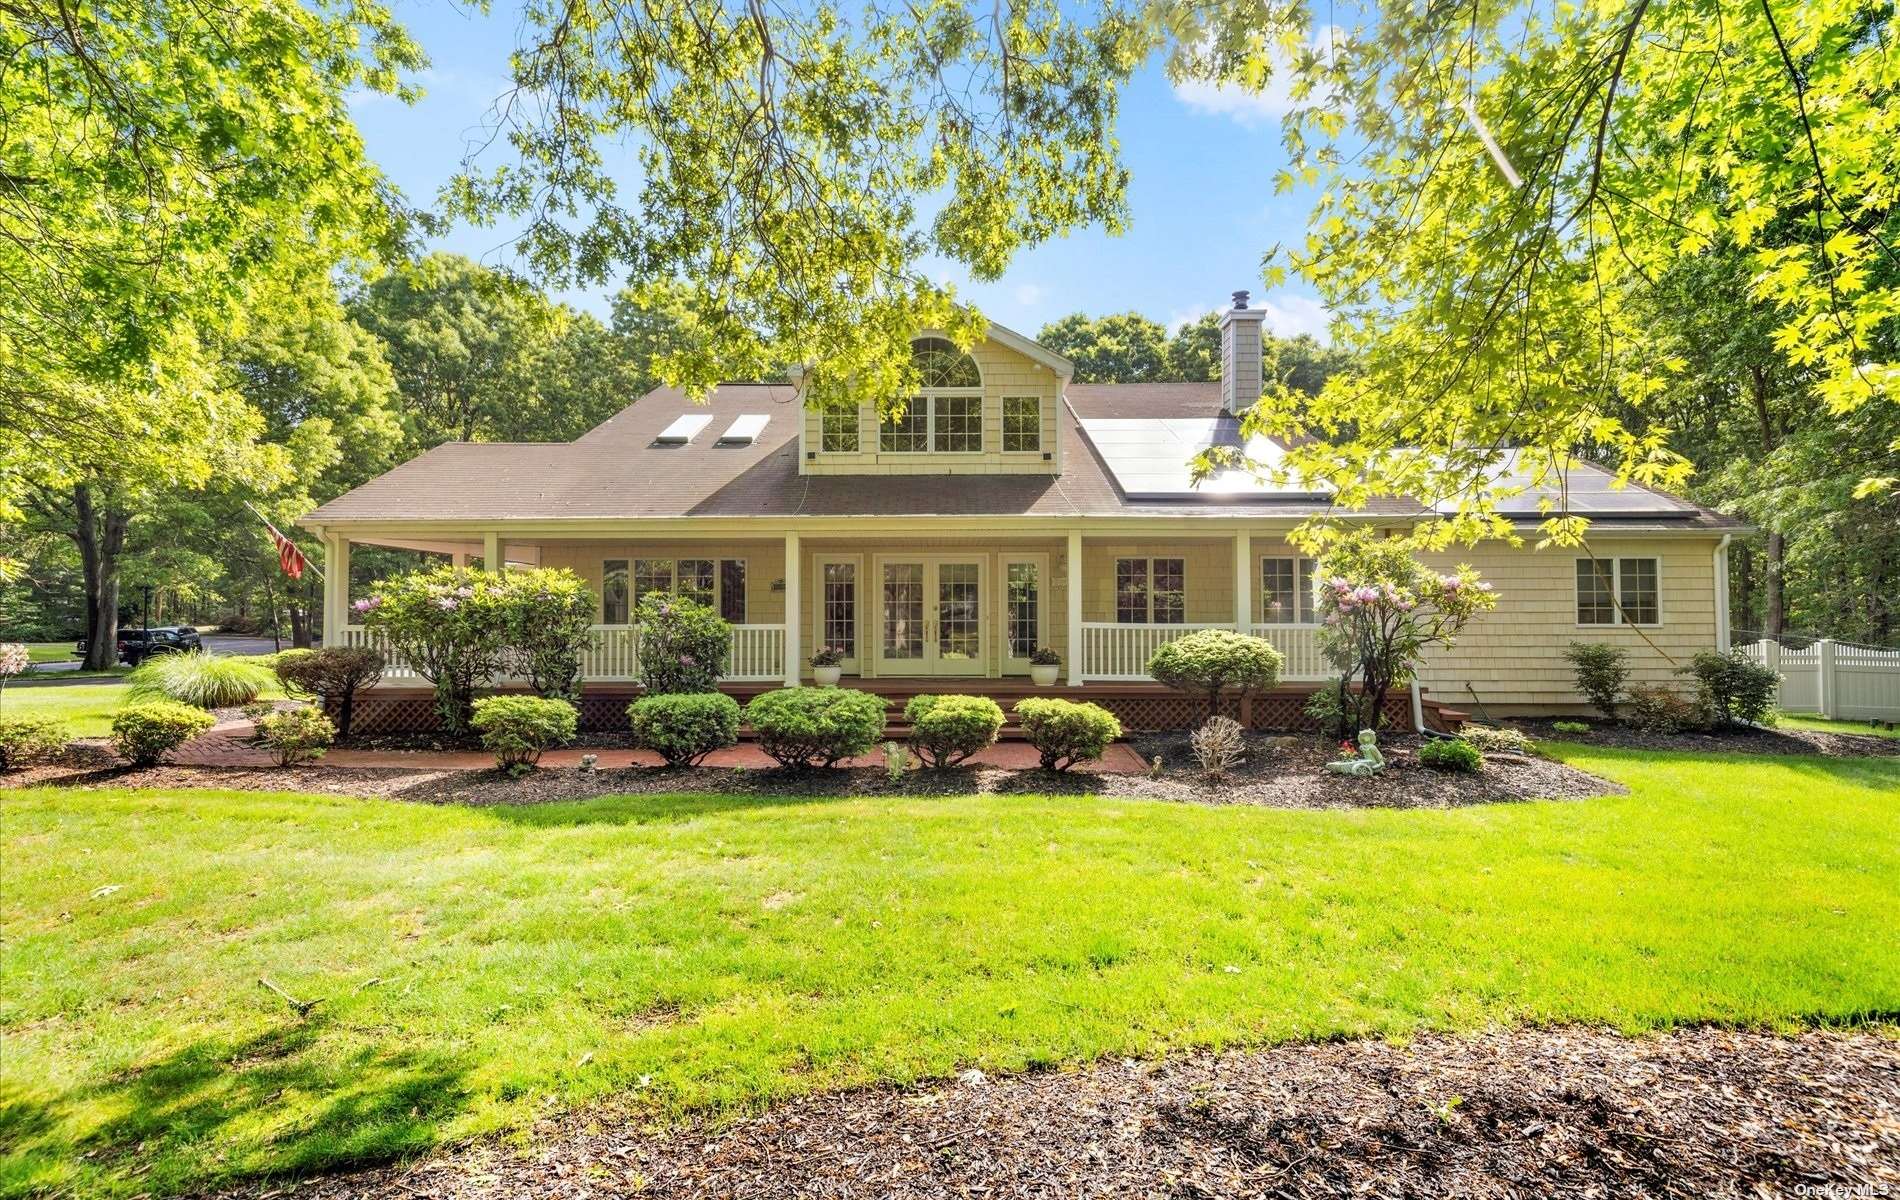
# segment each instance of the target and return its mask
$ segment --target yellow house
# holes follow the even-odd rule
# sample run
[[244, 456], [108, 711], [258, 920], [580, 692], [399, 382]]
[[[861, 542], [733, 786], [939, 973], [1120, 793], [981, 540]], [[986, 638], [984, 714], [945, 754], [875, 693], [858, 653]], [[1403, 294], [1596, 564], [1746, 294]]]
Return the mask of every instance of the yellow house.
[[[836, 647], [846, 676], [888, 695], [957, 685], [1002, 696], [1028, 691], [1032, 652], [1046, 647], [1060, 656], [1059, 693], [1110, 700], [1137, 724], [1172, 719], [1143, 666], [1154, 647], [1193, 628], [1239, 628], [1267, 638], [1286, 655], [1286, 702], [1258, 713], [1257, 724], [1290, 717], [1305, 691], [1331, 674], [1318, 651], [1308, 561], [1285, 538], [1295, 524], [1330, 507], [1326, 495], [1280, 489], [1237, 473], [1193, 487], [1185, 463], [1207, 445], [1238, 445], [1239, 414], [1261, 394], [1263, 311], [1240, 294], [1222, 318], [1222, 378], [1216, 383], [1077, 385], [1067, 360], [1000, 326], [967, 353], [926, 332], [914, 344], [925, 385], [899, 421], [881, 421], [873, 405], [854, 412], [809, 411], [793, 385], [725, 384], [704, 405], [659, 388], [571, 444], [444, 444], [316, 510], [303, 521], [326, 545], [325, 628], [362, 643], [368, 632], [351, 622], [350, 547], [372, 545], [440, 552], [460, 562], [569, 567], [593, 586], [601, 606], [586, 678], [605, 703], [637, 679], [638, 631], [628, 623], [634, 597], [660, 589], [711, 602], [735, 628], [729, 684], [740, 692], [810, 679], [812, 652]], [[1501, 713], [1574, 711], [1583, 704], [1561, 653], [1571, 640], [1609, 640], [1630, 650], [1639, 680], [1662, 681], [1695, 650], [1727, 646], [1726, 543], [1740, 523], [1657, 491], [1609, 488], [1604, 473], [1585, 468], [1570, 481], [1572, 504], [1594, 518], [1589, 554], [1491, 544], [1445, 558], [1473, 562], [1502, 598], [1451, 650], [1432, 657], [1421, 681], [1434, 702]], [[1398, 498], [1343, 516], [1397, 529], [1431, 514]], [[397, 669], [384, 686], [413, 689], [419, 681]]]

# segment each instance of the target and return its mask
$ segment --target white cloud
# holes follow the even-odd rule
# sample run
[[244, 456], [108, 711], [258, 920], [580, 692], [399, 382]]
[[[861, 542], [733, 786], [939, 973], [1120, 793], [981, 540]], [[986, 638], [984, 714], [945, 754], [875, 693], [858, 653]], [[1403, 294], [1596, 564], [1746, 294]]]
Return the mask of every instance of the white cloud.
[[[1174, 95], [1191, 109], [1209, 115], [1230, 117], [1242, 125], [1252, 127], [1277, 121], [1297, 106], [1317, 103], [1324, 97], [1316, 93], [1296, 102], [1292, 96], [1293, 66], [1282, 53], [1273, 50], [1270, 54], [1273, 70], [1265, 88], [1256, 91], [1232, 84], [1217, 84], [1199, 80], [1180, 81], [1172, 85]], [[1329, 59], [1336, 40], [1344, 34], [1330, 25], [1320, 30], [1312, 42], [1312, 48]]]
[[1318, 300], [1297, 294], [1281, 293], [1276, 296], [1263, 297], [1258, 303], [1266, 312], [1265, 325], [1275, 334], [1282, 337], [1292, 337], [1308, 333], [1323, 343], [1327, 342], [1331, 313]]
[[1192, 306], [1187, 309], [1177, 311], [1171, 314], [1166, 322], [1166, 327], [1171, 335], [1178, 332], [1182, 328], [1198, 320], [1214, 310], [1209, 306]]
[[1015, 285], [1012, 294], [1013, 301], [1020, 307], [1028, 308], [1036, 305], [1043, 300], [1046, 294], [1046, 290], [1042, 285], [1031, 283]]

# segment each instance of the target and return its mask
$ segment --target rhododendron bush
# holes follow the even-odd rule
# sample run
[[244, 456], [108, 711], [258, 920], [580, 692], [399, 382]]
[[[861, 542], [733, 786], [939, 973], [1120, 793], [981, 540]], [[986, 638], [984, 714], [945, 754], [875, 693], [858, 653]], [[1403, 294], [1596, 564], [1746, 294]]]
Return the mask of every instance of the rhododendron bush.
[[1389, 690], [1411, 682], [1427, 645], [1451, 646], [1470, 618], [1497, 605], [1497, 593], [1466, 564], [1449, 574], [1440, 574], [1417, 560], [1405, 543], [1362, 533], [1336, 543], [1320, 562], [1316, 586], [1321, 650], [1339, 672], [1337, 736], [1352, 737], [1359, 729], [1377, 729]]

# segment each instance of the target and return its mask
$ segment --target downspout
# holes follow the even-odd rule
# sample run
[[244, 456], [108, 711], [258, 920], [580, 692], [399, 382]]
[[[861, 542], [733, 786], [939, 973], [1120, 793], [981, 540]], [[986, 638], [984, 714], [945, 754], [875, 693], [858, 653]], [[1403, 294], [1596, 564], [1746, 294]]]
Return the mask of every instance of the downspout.
[[1411, 680], [1409, 686], [1411, 711], [1415, 733], [1424, 736], [1432, 732], [1426, 728], [1424, 720], [1421, 689], [1415, 675]]
[[1729, 584], [1728, 551], [1733, 535], [1724, 533], [1713, 553], [1713, 565], [1716, 597], [1716, 651], [1725, 655], [1731, 648], [1730, 592]]

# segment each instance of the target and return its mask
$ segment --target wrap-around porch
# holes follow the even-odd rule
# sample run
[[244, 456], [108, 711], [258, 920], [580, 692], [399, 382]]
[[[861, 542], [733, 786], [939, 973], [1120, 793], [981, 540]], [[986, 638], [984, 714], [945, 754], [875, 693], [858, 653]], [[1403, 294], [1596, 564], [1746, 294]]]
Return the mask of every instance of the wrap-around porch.
[[[823, 646], [841, 650], [843, 674], [850, 680], [986, 679], [1029, 684], [1031, 653], [1046, 647], [1062, 657], [1058, 686], [1146, 681], [1146, 661], [1159, 645], [1197, 629], [1236, 629], [1268, 639], [1286, 658], [1282, 681], [1309, 684], [1330, 676], [1316, 639], [1307, 561], [1276, 532], [1176, 538], [1069, 530], [1062, 533], [909, 536], [787, 533], [778, 537], [624, 536], [418, 538], [395, 533], [325, 534], [325, 628], [342, 632], [338, 644], [373, 644], [374, 633], [356, 622], [352, 606], [375, 582], [351, 568], [354, 545], [428, 551], [467, 565], [566, 567], [585, 579], [596, 595], [598, 621], [583, 666], [587, 684], [626, 686], [640, 678], [640, 630], [632, 620], [636, 597], [655, 590], [690, 596], [715, 607], [733, 628], [727, 684], [795, 684], [812, 679], [809, 657]], [[384, 686], [413, 688], [419, 680], [404, 664], [392, 660]]]

